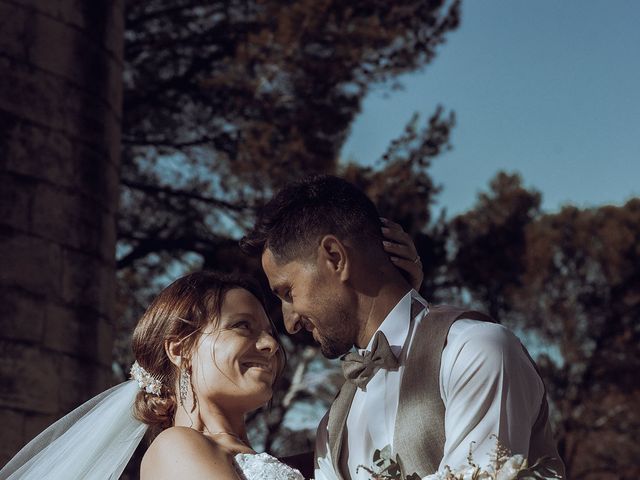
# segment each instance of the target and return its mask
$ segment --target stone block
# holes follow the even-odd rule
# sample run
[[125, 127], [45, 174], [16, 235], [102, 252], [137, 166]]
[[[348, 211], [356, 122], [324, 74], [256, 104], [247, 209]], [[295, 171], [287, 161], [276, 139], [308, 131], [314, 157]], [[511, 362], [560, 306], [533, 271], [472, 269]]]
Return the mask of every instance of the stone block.
[[106, 262], [113, 258], [114, 242], [112, 234], [107, 230], [114, 221], [111, 214], [104, 211], [101, 205], [72, 190], [59, 188], [48, 184], [40, 183], [34, 193], [31, 220], [31, 232], [65, 246], [80, 250], [87, 253], [100, 255]]
[[114, 214], [119, 193], [118, 172], [109, 158], [108, 152], [97, 150], [86, 144], [71, 141], [69, 136], [44, 126], [34, 124], [0, 111], [0, 147], [4, 153], [2, 167], [8, 172], [43, 181], [63, 188], [72, 189], [96, 202], [106, 211]]
[[73, 307], [87, 307], [108, 318], [112, 318], [113, 307], [115, 299], [115, 271], [113, 261], [108, 263], [95, 256], [72, 250], [64, 250], [63, 255], [62, 298], [65, 303]]
[[120, 136], [120, 124], [115, 112], [109, 109], [102, 98], [92, 94], [63, 78], [44, 72], [34, 75], [31, 66], [12, 61], [4, 57], [0, 57], [0, 68], [5, 74], [0, 86], [0, 110], [22, 118], [34, 124], [49, 128], [69, 136], [72, 140], [87, 144], [99, 152], [103, 152], [110, 158], [119, 147], [119, 142], [113, 145], [112, 141]]
[[85, 359], [93, 362], [97, 361], [104, 365], [110, 365], [112, 358], [113, 336], [113, 328], [107, 320], [93, 310], [79, 307], [74, 309], [65, 306], [54, 304], [48, 304], [46, 310], [46, 318], [43, 339], [43, 346], [50, 349], [76, 357]]
[[30, 179], [11, 174], [4, 171], [0, 171], [0, 199], [0, 224], [8, 226], [24, 233], [28, 232], [30, 223], [31, 205], [35, 190], [36, 182]]
[[[3, 22], [3, 33], [0, 37], [0, 52], [24, 64], [33, 66], [44, 72], [49, 72], [87, 91], [90, 95], [100, 97], [104, 105], [119, 117], [122, 65], [118, 51], [123, 40], [122, 36], [118, 39], [107, 37], [123, 33], [110, 28], [105, 22], [104, 11], [116, 11], [106, 2], [65, 2], [70, 6], [85, 5], [90, 7], [74, 9], [100, 15], [102, 12], [102, 18], [94, 18], [93, 25], [80, 29], [43, 13], [37, 8], [26, 8], [10, 3], [0, 2], [0, 18], [11, 18], [11, 22]], [[42, 6], [45, 2], [40, 1], [37, 6]]]
[[[65, 185], [79, 192], [101, 206], [103, 210], [114, 215], [117, 209], [119, 190], [119, 175], [111, 160], [109, 152], [99, 152], [83, 144], [79, 143], [74, 146], [72, 157], [65, 160], [73, 165], [73, 173], [66, 180]], [[112, 150], [119, 152], [117, 142]]]
[[56, 364], [55, 354], [44, 351], [37, 346], [19, 343], [12, 341], [0, 340], [0, 377], [4, 379], [0, 385], [0, 409], [7, 408], [48, 415], [56, 415], [59, 411], [57, 391], [60, 389], [59, 374]]
[[2, 442], [0, 442], [0, 465], [5, 465], [20, 449], [27, 441], [24, 434], [24, 418], [23, 414], [7, 408], [0, 408], [0, 425], [2, 425]]
[[58, 390], [58, 397], [57, 401], [64, 413], [72, 410], [94, 396], [113, 385], [110, 366], [106, 366], [79, 360], [75, 358], [67, 356], [60, 356], [58, 359], [58, 365], [60, 376], [60, 385], [65, 387]]
[[42, 340], [45, 321], [46, 299], [42, 296], [31, 294], [19, 288], [0, 287], [0, 315], [2, 327], [0, 330], [0, 338], [38, 343]]
[[98, 44], [103, 45], [110, 55], [116, 58], [121, 58], [122, 43], [124, 23], [123, 0], [94, 0], [89, 2], [62, 0], [23, 0], [13, 6], [31, 14], [36, 13], [49, 18], [54, 21], [72, 26], [81, 31], [91, 40]]
[[[3, 139], [4, 153], [4, 168], [10, 172], [64, 186], [69, 178], [73, 178], [74, 168], [74, 145], [69, 136], [41, 124], [36, 124], [13, 115], [4, 122], [3, 129], [0, 135]], [[4, 111], [1, 115], [9, 117]]]
[[26, 235], [6, 228], [0, 228], [0, 251], [4, 253], [2, 270], [0, 270], [0, 287], [18, 287], [31, 293], [49, 298], [62, 296], [62, 250], [60, 246], [50, 241], [30, 235]]

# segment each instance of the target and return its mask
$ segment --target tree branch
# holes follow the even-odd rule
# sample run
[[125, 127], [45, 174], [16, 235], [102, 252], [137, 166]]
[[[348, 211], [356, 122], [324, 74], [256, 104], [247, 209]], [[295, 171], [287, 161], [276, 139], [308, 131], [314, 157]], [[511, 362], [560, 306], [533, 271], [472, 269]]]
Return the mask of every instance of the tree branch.
[[130, 252], [116, 262], [116, 269], [120, 270], [130, 266], [137, 260], [146, 256], [152, 253], [163, 251], [188, 250], [200, 253], [204, 253], [211, 249], [218, 239], [208, 239], [192, 237], [174, 238], [165, 239], [155, 237], [151, 235], [143, 239], [121, 235], [121, 239], [137, 241], [137, 243]]
[[166, 186], [153, 185], [121, 178], [121, 184], [129, 188], [152, 194], [163, 194], [171, 196], [184, 198], [208, 204], [217, 207], [222, 208], [236, 212], [240, 212], [245, 213], [256, 208], [254, 205], [239, 205], [213, 197], [209, 197], [197, 194], [192, 192], [176, 189]]

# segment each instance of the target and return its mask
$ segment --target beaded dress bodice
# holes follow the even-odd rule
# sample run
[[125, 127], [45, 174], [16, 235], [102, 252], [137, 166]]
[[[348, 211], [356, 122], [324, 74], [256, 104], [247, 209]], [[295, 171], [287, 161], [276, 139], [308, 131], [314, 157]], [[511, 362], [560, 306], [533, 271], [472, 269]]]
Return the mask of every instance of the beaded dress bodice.
[[305, 480], [300, 472], [279, 461], [274, 457], [266, 453], [254, 454], [249, 454], [241, 453], [234, 456], [235, 465], [238, 472], [244, 480]]

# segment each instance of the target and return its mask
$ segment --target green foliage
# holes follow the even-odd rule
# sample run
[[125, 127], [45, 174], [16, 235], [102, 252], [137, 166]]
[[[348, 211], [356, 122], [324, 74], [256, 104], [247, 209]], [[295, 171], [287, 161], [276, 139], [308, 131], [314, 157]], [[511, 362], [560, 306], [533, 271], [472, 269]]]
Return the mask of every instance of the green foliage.
[[123, 124], [122, 194], [119, 237], [122, 253], [118, 263], [121, 268], [143, 261], [152, 252], [168, 252], [174, 257], [193, 251], [204, 257], [206, 265], [229, 269], [212, 254], [227, 238], [237, 239], [250, 224], [256, 207], [287, 181], [311, 173], [336, 171], [339, 150], [370, 86], [423, 66], [432, 60], [445, 35], [459, 24], [459, 3], [411, 1], [404, 2], [303, 0], [286, 4], [274, 1], [199, 1], [157, 0], [127, 4], [126, 61]]
[[543, 357], [539, 363], [545, 373], [560, 419], [557, 424], [561, 438], [560, 447], [567, 462], [576, 466], [573, 477], [604, 461], [611, 462], [611, 445], [625, 445], [613, 459], [615, 465], [631, 464], [640, 452], [635, 446], [635, 434], [640, 426], [640, 417], [635, 406], [640, 394], [635, 377], [640, 366], [640, 330], [637, 319], [640, 315], [640, 201], [635, 198], [622, 207], [607, 206], [582, 210], [568, 206], [556, 214], [544, 216], [527, 228], [527, 252], [523, 282], [528, 287], [513, 293], [513, 302], [520, 311], [528, 313], [521, 321], [558, 346], [563, 358], [562, 364]]
[[540, 213], [541, 196], [538, 191], [524, 189], [520, 175], [499, 172], [490, 183], [490, 192], [480, 194], [476, 204], [471, 210], [454, 218], [451, 223], [452, 236], [455, 243], [455, 254], [451, 262], [451, 272], [459, 286], [472, 290], [474, 297], [486, 305], [490, 314], [498, 320], [510, 306], [507, 290], [520, 286], [524, 266], [523, 262], [526, 249], [525, 229]]
[[[373, 457], [373, 467], [369, 468], [364, 466], [357, 466], [356, 474], [361, 467], [371, 475], [372, 480], [404, 480], [399, 462], [400, 462], [398, 454], [394, 457], [392, 454], [392, 449], [389, 444], [382, 449], [375, 449]], [[412, 474], [407, 480], [414, 478]]]

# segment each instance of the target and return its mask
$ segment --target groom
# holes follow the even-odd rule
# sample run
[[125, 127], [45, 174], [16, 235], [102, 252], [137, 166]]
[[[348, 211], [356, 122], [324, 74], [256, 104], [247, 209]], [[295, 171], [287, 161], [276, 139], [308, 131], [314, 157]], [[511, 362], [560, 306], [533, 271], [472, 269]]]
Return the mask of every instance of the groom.
[[[282, 300], [286, 329], [292, 334], [303, 328], [311, 332], [326, 358], [342, 357], [346, 382], [317, 430], [315, 468], [325, 473], [331, 469], [339, 479], [368, 479], [370, 474], [358, 466], [372, 467], [374, 451], [391, 444], [405, 474], [417, 472], [422, 478], [448, 465], [454, 469], [465, 465], [471, 447], [475, 464], [487, 465], [497, 437], [502, 445], [533, 460], [546, 455], [559, 458], [550, 431], [545, 388], [529, 356], [513, 334], [481, 313], [453, 307], [429, 305], [406, 281], [383, 250], [378, 211], [366, 195], [345, 180], [330, 176], [319, 176], [286, 186], [265, 206], [253, 230], [241, 241], [244, 251], [259, 255], [273, 292]], [[348, 353], [355, 345], [359, 352]], [[561, 461], [555, 465], [563, 473]]]

